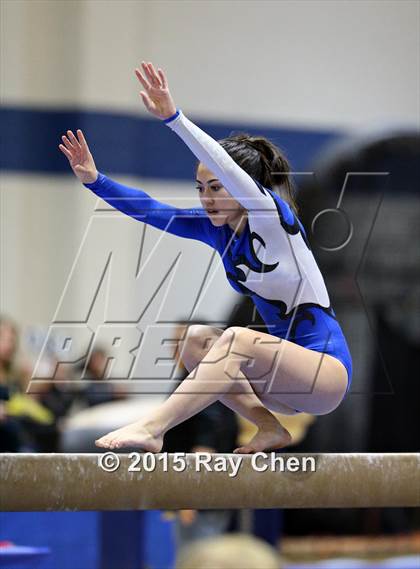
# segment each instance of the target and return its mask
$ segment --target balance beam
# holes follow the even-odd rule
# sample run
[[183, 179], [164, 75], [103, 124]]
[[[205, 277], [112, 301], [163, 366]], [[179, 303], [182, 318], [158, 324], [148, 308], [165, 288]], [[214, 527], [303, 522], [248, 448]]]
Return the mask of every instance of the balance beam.
[[[306, 508], [420, 507], [420, 454], [409, 453], [399, 454], [289, 454], [268, 452], [254, 455], [218, 454], [165, 454], [139, 453], [132, 457], [128, 454], [118, 454], [119, 468], [113, 472], [106, 472], [97, 464], [107, 454], [0, 454], [0, 509], [4, 511], [45, 511], [180, 509]], [[130, 471], [133, 467], [141, 470]]]

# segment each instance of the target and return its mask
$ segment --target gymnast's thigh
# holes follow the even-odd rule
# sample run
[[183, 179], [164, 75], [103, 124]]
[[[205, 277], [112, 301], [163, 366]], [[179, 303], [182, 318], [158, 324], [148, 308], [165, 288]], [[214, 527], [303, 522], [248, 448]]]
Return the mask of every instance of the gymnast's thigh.
[[347, 372], [343, 364], [336, 358], [324, 353], [309, 349], [284, 339], [263, 332], [237, 327], [232, 327], [225, 331], [230, 337], [230, 349], [232, 356], [241, 358], [241, 370], [251, 383], [257, 395], [264, 397], [265, 401], [271, 399], [276, 400], [293, 408], [312, 413], [321, 414], [329, 412], [339, 404], [344, 396], [347, 386]]

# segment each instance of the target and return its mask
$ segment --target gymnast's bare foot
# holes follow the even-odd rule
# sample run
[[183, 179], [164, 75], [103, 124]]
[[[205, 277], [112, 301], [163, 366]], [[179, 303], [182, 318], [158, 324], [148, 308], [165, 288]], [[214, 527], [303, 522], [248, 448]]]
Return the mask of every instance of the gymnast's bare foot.
[[138, 447], [144, 450], [156, 453], [160, 452], [163, 446], [163, 435], [153, 432], [145, 426], [144, 422], [139, 421], [128, 425], [117, 430], [111, 432], [95, 441], [96, 446], [112, 449], [117, 449], [125, 447]]
[[292, 438], [289, 432], [279, 423], [264, 427], [262, 425], [256, 434], [249, 443], [234, 450], [234, 453], [245, 454], [272, 450], [282, 448], [289, 445], [292, 441]]

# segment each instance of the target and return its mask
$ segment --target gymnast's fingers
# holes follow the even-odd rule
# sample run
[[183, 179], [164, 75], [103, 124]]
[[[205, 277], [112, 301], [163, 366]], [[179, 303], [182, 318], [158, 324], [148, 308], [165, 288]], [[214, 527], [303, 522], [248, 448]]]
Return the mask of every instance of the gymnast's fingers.
[[68, 130], [67, 133], [73, 146], [79, 151], [82, 149], [78, 140], [74, 134], [71, 130]]
[[150, 62], [146, 64], [147, 74], [148, 79], [151, 84], [153, 88], [160, 89], [161, 89], [161, 87], [160, 80], [155, 71], [152, 64]]
[[162, 88], [161, 82], [159, 77], [152, 63], [149, 63], [149, 68], [153, 82], [153, 85], [158, 88]]
[[82, 150], [88, 153], [90, 152], [89, 148], [83, 133], [82, 130], [78, 129], [77, 132], [78, 140]]
[[77, 129], [76, 133], [80, 144], [82, 146], [88, 147], [86, 140], [83, 133], [81, 129]]
[[152, 79], [150, 71], [147, 63], [146, 62], [142, 62], [142, 65], [143, 71], [145, 75], [149, 85], [149, 89], [151, 88], [152, 84]]
[[160, 68], [158, 68], [158, 72], [162, 85], [163, 88], [166, 89], [168, 88], [168, 85], [166, 77], [162, 69]]
[[70, 141], [67, 137], [68, 136], [62, 135], [62, 140], [67, 149], [73, 153], [76, 150]]
[[143, 91], [141, 91], [140, 94], [145, 105], [148, 111], [152, 112], [153, 113], [156, 109], [156, 108], [149, 96]]
[[59, 147], [60, 149], [65, 155], [68, 159], [70, 161], [73, 159], [72, 155], [69, 151], [63, 144], [59, 144]]
[[140, 82], [145, 89], [148, 90], [150, 89], [150, 85], [143, 75], [142, 74], [139, 68], [136, 68], [135, 71], [137, 77]]

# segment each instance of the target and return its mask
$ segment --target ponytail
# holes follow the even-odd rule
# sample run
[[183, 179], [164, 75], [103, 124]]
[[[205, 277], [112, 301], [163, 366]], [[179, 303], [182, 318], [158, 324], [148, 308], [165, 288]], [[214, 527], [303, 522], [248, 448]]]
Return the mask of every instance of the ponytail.
[[245, 133], [238, 133], [230, 136], [219, 141], [221, 145], [235, 161], [239, 165], [252, 177], [263, 186], [274, 191], [279, 194], [282, 199], [287, 202], [296, 215], [298, 215], [298, 208], [295, 199], [295, 191], [290, 172], [290, 165], [286, 157], [276, 145], [266, 138], [262, 136], [251, 136]]

